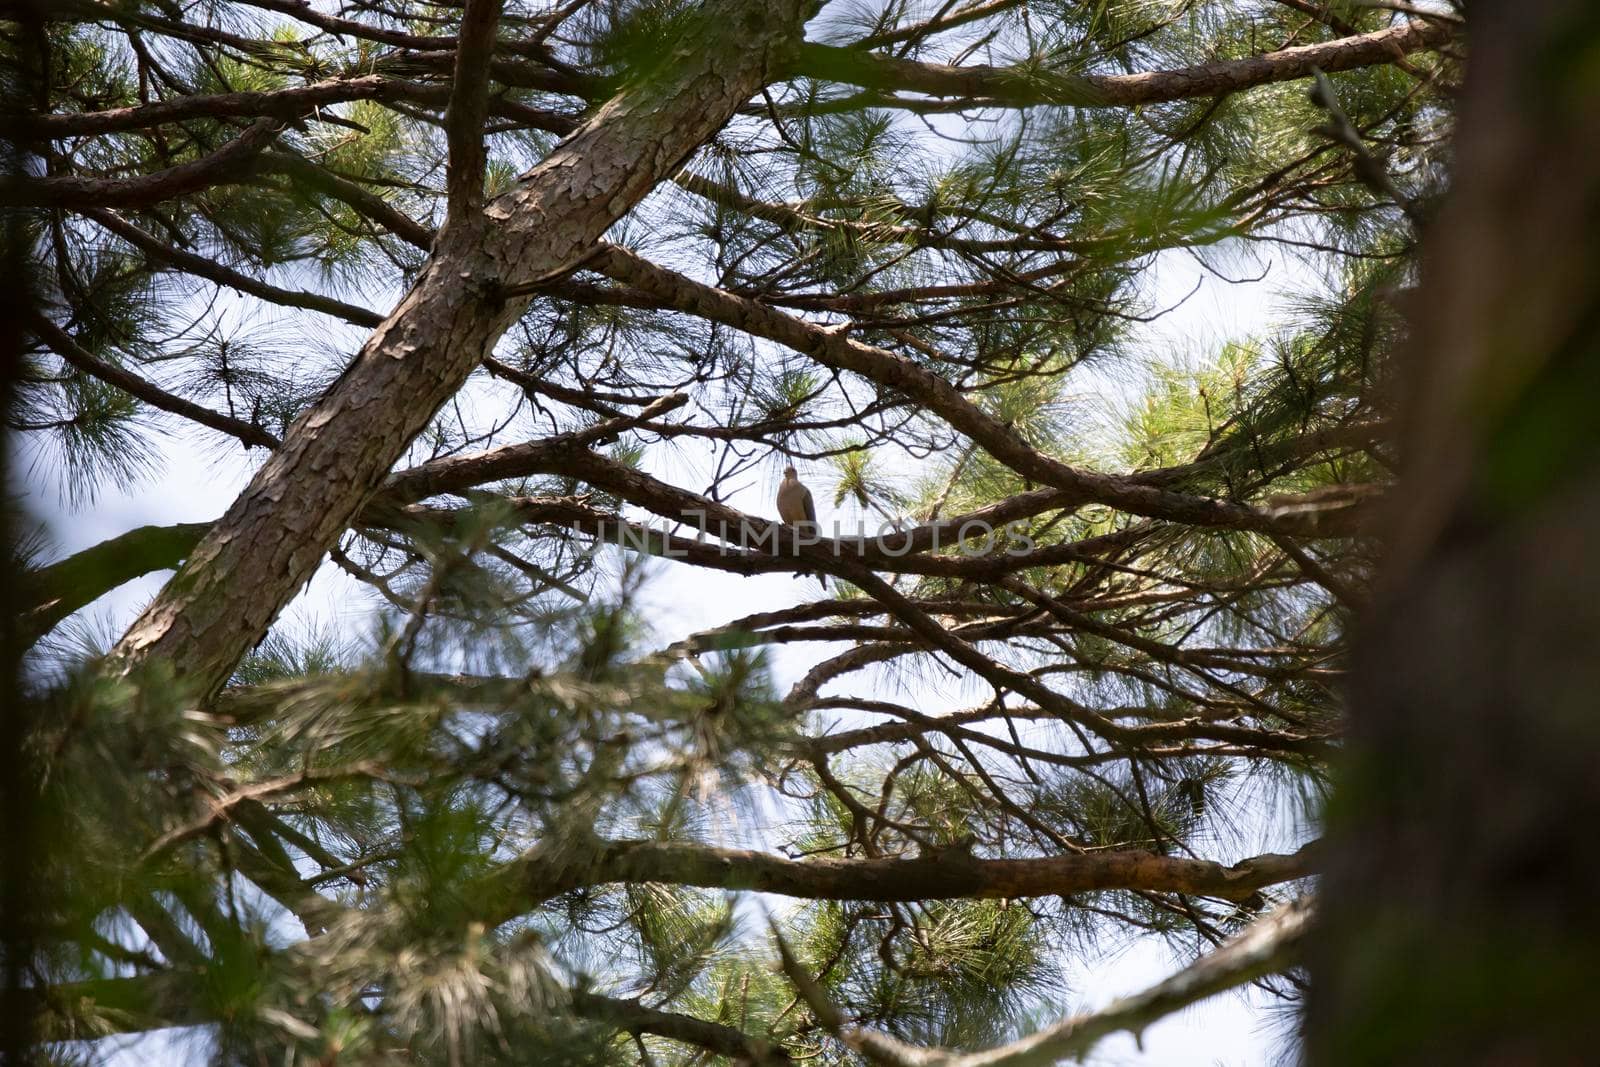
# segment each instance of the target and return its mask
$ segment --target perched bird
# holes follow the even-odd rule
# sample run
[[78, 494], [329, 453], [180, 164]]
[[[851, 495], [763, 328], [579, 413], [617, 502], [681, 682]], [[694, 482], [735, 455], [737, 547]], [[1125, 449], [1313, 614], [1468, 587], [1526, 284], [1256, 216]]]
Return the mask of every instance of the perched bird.
[[[798, 526], [806, 524], [807, 532], [813, 535], [817, 534], [817, 513], [811, 492], [798, 478], [796, 467], [788, 466], [777, 493], [777, 507], [780, 518], [786, 523]], [[796, 576], [801, 578], [811, 572], [799, 572]], [[826, 577], [821, 580], [826, 587]], [[798, 536], [795, 543], [798, 548]]]

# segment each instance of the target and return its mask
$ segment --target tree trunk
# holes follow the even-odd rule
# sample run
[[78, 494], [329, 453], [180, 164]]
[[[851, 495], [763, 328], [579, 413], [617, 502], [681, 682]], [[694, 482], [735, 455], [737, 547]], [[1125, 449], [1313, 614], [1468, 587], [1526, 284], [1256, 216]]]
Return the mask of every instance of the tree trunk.
[[457, 391], [527, 304], [527, 297], [507, 299], [503, 290], [553, 278], [578, 264], [604, 232], [728, 120], [799, 43], [801, 0], [741, 0], [714, 8], [649, 75], [623, 90], [509, 191], [468, 222], [441, 230], [429, 261], [406, 297], [372, 335], [335, 386], [291, 428], [284, 442], [114, 649], [111, 660], [121, 672], [160, 660], [202, 692], [217, 688], [305, 582], [373, 490], [441, 405]]
[[1310, 1060], [1315, 1063], [1592, 1063], [1600, 1046], [1600, 1014], [1592, 1004], [1600, 950], [1600, 853], [1588, 839], [1600, 818], [1600, 330], [1600, 12], [1583, 0], [1473, 3], [1469, 83], [1460, 128], [1456, 191], [1428, 234], [1409, 380], [1404, 511], [1394, 519], [1387, 576], [1358, 647], [1351, 693], [1351, 760], [1329, 819], [1337, 844], [1323, 893], [1324, 924], [1311, 956]]

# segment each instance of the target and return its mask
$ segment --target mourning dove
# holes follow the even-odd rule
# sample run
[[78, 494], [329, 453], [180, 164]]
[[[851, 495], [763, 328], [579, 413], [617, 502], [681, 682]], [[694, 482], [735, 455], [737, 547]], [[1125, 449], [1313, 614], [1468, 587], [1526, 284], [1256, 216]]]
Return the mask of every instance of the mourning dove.
[[[777, 507], [780, 518], [786, 523], [798, 526], [806, 523], [808, 533], [815, 535], [817, 531], [817, 514], [811, 491], [798, 479], [797, 470], [792, 466], [788, 466], [777, 493]], [[798, 572], [797, 577], [805, 576], [811, 572]], [[798, 536], [795, 542], [798, 548]], [[824, 587], [827, 581], [823, 578]]]

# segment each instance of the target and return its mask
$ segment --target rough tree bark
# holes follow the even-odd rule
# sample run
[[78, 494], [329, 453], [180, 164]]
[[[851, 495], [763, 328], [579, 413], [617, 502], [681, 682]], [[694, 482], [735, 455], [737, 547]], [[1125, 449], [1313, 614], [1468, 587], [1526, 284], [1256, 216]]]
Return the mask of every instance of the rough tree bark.
[[624, 89], [508, 192], [476, 212], [443, 227], [429, 261], [406, 297], [370, 337], [340, 380], [290, 430], [283, 443], [113, 651], [112, 663], [123, 672], [162, 659], [201, 692], [217, 688], [305, 581], [415, 435], [461, 385], [526, 306], [527, 298], [508, 297], [506, 291], [557, 277], [592, 251], [598, 238], [731, 117], [798, 45], [803, 2], [740, 0], [698, 23], [650, 74]]
[[1600, 1018], [1591, 1005], [1600, 935], [1593, 908], [1600, 891], [1600, 855], [1585, 838], [1600, 819], [1600, 722], [1594, 697], [1600, 686], [1600, 320], [1600, 101], [1594, 77], [1600, 52], [1600, 12], [1582, 0], [1474, 4], [1471, 64], [1453, 200], [1428, 233], [1410, 389], [1405, 510], [1395, 519], [1387, 579], [1368, 621], [1351, 696], [1353, 759], [1331, 821], [1339, 844], [1325, 892], [1326, 919], [1312, 958], [1311, 1060], [1317, 1063], [1589, 1063], [1600, 1045]]

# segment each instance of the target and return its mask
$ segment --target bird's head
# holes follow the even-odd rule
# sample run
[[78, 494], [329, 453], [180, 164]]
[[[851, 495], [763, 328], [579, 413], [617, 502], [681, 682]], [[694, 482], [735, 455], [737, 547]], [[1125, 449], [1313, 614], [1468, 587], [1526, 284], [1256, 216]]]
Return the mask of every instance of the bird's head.
[[794, 480], [798, 477], [796, 468], [792, 465], [786, 467], [784, 473], [786, 479]]

